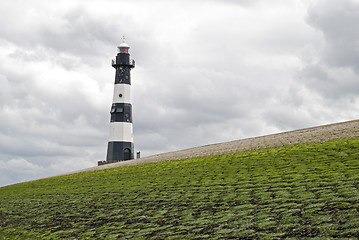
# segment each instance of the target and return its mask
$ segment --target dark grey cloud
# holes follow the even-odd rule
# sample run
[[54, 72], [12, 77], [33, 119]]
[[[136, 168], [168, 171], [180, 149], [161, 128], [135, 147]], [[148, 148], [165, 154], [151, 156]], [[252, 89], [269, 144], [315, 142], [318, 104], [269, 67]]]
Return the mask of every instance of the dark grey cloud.
[[342, 1], [339, 5], [336, 1], [330, 0], [323, 1], [323, 0], [317, 3], [308, 10], [308, 23], [323, 34], [325, 42], [322, 51], [321, 60], [329, 66], [332, 67], [349, 67], [358, 72], [359, 68], [359, 49], [358, 45], [359, 37], [359, 32], [355, 30], [358, 23], [359, 25], [359, 1], [351, 0]]
[[[50, 6], [34, 0], [35, 4], [23, 2], [23, 7], [20, 7], [16, 4], [5, 4], [0, 10], [2, 20], [0, 26], [2, 30], [2, 39], [21, 47], [11, 56], [29, 60], [40, 60], [55, 61], [65, 67], [71, 67], [73, 68], [82, 64], [88, 64], [94, 66], [103, 64], [102, 57], [108, 57], [107, 53], [111, 51], [111, 46], [117, 43], [129, 19], [125, 14], [118, 14], [115, 21], [113, 18], [107, 18], [106, 14], [94, 15], [83, 3], [73, 2], [72, 4], [66, 1], [58, 6]], [[105, 10], [112, 7], [105, 1], [102, 7]], [[67, 62], [76, 60], [77, 62], [70, 64]], [[16, 17], [12, 15], [16, 12]], [[25, 53], [29, 51], [32, 53]]]
[[325, 97], [339, 100], [343, 98], [353, 98], [357, 97], [359, 93], [358, 82], [358, 75], [351, 69], [332, 69], [319, 64], [310, 64], [303, 69], [300, 73], [299, 78], [311, 89], [321, 94]]
[[308, 56], [304, 59], [305, 64], [303, 69], [299, 74], [300, 79], [311, 89], [319, 93], [325, 97], [335, 99], [357, 98], [359, 91], [358, 85], [359, 69], [359, 33], [355, 30], [355, 26], [359, 23], [359, 2], [350, 0], [342, 1], [340, 5], [337, 1], [327, 0], [322, 0], [317, 2], [308, 9], [307, 22], [322, 35], [322, 42], [306, 53], [312, 56]]

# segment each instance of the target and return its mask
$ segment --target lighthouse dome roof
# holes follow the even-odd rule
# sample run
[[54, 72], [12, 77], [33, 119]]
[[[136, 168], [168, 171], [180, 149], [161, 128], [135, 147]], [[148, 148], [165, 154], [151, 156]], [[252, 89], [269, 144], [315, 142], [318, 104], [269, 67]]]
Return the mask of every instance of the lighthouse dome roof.
[[130, 48], [130, 47], [127, 43], [123, 42], [117, 47], [120, 48]]

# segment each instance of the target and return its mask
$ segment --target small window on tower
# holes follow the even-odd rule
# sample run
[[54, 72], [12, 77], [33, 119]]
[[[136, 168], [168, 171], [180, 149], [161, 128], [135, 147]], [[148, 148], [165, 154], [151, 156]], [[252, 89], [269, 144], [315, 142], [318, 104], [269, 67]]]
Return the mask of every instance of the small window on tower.
[[123, 108], [122, 107], [118, 107], [117, 109], [116, 107], [116, 112], [123, 112]]

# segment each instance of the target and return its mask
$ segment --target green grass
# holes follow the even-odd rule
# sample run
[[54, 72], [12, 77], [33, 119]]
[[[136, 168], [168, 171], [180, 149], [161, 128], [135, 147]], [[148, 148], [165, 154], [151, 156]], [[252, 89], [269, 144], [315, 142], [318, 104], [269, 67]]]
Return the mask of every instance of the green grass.
[[76, 174], [23, 183], [0, 188], [0, 239], [202, 239], [294, 239], [298, 238], [327, 239], [356, 239], [359, 235], [359, 138], [335, 140], [321, 143], [309, 143], [222, 155], [155, 163]]

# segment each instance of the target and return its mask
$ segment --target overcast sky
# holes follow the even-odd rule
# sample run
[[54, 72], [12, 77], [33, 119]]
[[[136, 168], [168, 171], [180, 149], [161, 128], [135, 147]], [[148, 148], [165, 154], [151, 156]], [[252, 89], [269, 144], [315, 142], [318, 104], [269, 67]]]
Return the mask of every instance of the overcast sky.
[[195, 1], [179, 0], [75, 1], [0, 0], [0, 186], [94, 166], [98, 160], [105, 160], [115, 72], [110, 60], [116, 56], [116, 46], [121, 43], [122, 34], [126, 35], [132, 58], [136, 60], [136, 67], [132, 71], [133, 120], [135, 151], [140, 151], [142, 156], [296, 129], [355, 119], [359, 117], [359, 0], [199, 0]]

